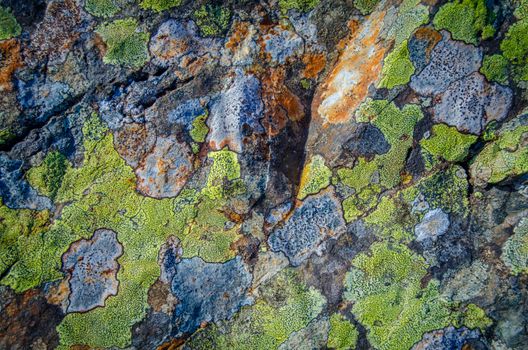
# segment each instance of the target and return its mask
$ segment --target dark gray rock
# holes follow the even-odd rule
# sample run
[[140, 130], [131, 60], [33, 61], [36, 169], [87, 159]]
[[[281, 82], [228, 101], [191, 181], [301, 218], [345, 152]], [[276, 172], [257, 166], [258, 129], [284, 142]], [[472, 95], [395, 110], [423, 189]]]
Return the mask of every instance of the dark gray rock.
[[353, 157], [371, 157], [377, 154], [384, 154], [388, 152], [390, 148], [390, 145], [380, 130], [375, 126], [370, 123], [360, 123], [353, 136], [343, 145], [343, 149]]

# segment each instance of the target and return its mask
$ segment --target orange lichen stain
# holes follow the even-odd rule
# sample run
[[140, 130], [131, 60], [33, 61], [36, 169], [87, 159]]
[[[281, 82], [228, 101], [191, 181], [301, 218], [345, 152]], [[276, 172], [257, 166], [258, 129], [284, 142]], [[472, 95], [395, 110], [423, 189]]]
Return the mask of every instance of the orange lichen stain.
[[178, 339], [173, 339], [167, 342], [160, 345], [155, 349], [157, 350], [177, 350], [181, 349], [185, 342], [185, 340], [181, 338], [176, 338]]
[[[380, 39], [380, 33], [385, 15], [384, 12], [374, 12], [352, 35], [331, 72], [325, 81], [317, 91], [312, 104], [312, 112], [314, 116], [322, 118], [325, 124], [329, 123], [333, 124], [347, 122], [352, 116], [355, 110], [368, 95], [368, 87], [372, 84], [376, 83], [380, 75], [383, 61], [388, 45]], [[355, 28], [354, 23], [349, 26]]]
[[49, 292], [46, 296], [48, 303], [55, 305], [61, 305], [63, 301], [67, 298], [70, 292], [69, 284], [67, 280], [65, 279], [64, 279], [57, 285], [50, 288]]
[[12, 84], [11, 79], [13, 74], [16, 70], [22, 66], [20, 55], [20, 46], [19, 42], [15, 39], [0, 41], [0, 57], [2, 58], [0, 62], [0, 91], [12, 91]]
[[282, 68], [274, 68], [265, 72], [261, 78], [262, 88], [262, 96], [265, 107], [265, 116], [262, 122], [269, 135], [273, 136], [279, 133], [286, 125], [289, 120], [296, 122], [301, 120], [304, 116], [304, 107], [300, 100], [285, 84], [285, 70]]
[[431, 53], [431, 52], [438, 42], [442, 40], [442, 35], [437, 31], [431, 28], [425, 27], [421, 27], [423, 28], [419, 28], [414, 34], [414, 37], [418, 40], [427, 42], [428, 44], [426, 48], [426, 57], [429, 58]]
[[244, 39], [248, 36], [249, 32], [249, 22], [238, 22], [234, 25], [234, 29], [232, 34], [225, 44], [226, 48], [233, 52], [237, 51]]
[[326, 57], [324, 53], [308, 53], [303, 56], [303, 62], [305, 66], [303, 73], [303, 77], [309, 79], [316, 78], [319, 74], [324, 68], [326, 64]]

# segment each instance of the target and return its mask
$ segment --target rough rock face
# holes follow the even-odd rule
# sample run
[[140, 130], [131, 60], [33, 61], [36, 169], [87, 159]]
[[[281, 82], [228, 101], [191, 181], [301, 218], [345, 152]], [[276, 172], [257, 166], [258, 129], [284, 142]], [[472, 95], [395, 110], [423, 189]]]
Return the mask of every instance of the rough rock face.
[[0, 0], [0, 349], [222, 349], [253, 350], [345, 349], [410, 350], [471, 349], [526, 350], [528, 339], [528, 0], [225, 0]]

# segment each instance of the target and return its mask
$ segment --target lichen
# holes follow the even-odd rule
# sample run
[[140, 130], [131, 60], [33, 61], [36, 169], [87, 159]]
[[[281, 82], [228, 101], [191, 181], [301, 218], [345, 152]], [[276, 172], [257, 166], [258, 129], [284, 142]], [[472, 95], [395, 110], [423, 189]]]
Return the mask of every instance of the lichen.
[[206, 119], [207, 121], [208, 114], [207, 113], [197, 117], [193, 120], [191, 129], [189, 133], [191, 137], [194, 142], [200, 143], [204, 142], [207, 135], [209, 131], [209, 129], [206, 124]]
[[88, 12], [94, 16], [106, 18], [111, 17], [118, 13], [121, 10], [122, 0], [86, 0], [85, 7]]
[[3, 8], [5, 7], [0, 6], [0, 40], [4, 40], [12, 38], [21, 35], [21, 27], [14, 16], [9, 9]]
[[470, 147], [477, 139], [477, 137], [473, 135], [460, 133], [455, 127], [451, 127], [444, 124], [437, 124], [432, 127], [432, 135], [427, 139], [422, 139], [419, 144], [427, 151], [433, 155], [444, 159], [451, 162], [458, 162], [462, 161], [467, 157]]
[[354, 0], [354, 6], [359, 10], [362, 15], [367, 15], [371, 13], [375, 8], [380, 0]]
[[52, 151], [45, 157], [42, 163], [37, 167], [33, 167], [26, 173], [29, 184], [33, 187], [41, 194], [46, 196], [53, 200], [54, 200], [58, 190], [61, 186], [62, 180], [69, 166], [69, 163], [66, 157], [57, 151]]
[[193, 349], [213, 349], [266, 350], [276, 348], [288, 338], [291, 333], [302, 329], [320, 313], [326, 301], [324, 297], [316, 290], [303, 284], [294, 269], [286, 269], [260, 287], [261, 295], [254, 305], [245, 307], [229, 322], [209, 327], [196, 334], [188, 343], [189, 347]]
[[203, 5], [193, 13], [193, 17], [200, 30], [202, 35], [207, 37], [212, 36], [219, 36], [224, 34], [228, 30], [232, 14], [231, 11], [228, 7], [208, 4], [207, 5]]
[[302, 173], [299, 192], [297, 198], [301, 200], [307, 196], [311, 194], [316, 194], [322, 189], [328, 187], [330, 183], [330, 178], [332, 174], [331, 170], [325, 164], [324, 158], [319, 155], [314, 155], [306, 165]]
[[387, 56], [384, 61], [384, 64], [382, 70], [382, 76], [378, 87], [391, 89], [396, 86], [407, 84], [415, 70], [414, 66], [410, 59], [410, 54], [407, 45], [407, 41], [405, 40], [391, 52]]
[[453, 38], [457, 40], [461, 40], [469, 44], [478, 44], [480, 37], [484, 40], [493, 37], [495, 30], [492, 24], [494, 13], [488, 10], [485, 0], [454, 0], [441, 7], [435, 16], [433, 22], [436, 29], [445, 29], [451, 32]]
[[107, 46], [107, 50], [103, 60], [105, 63], [117, 65], [121, 65], [131, 67], [141, 67], [149, 58], [147, 46], [149, 38], [149, 34], [138, 30], [138, 24], [135, 19], [130, 18], [126, 19], [118, 20], [108, 23], [103, 23], [97, 27], [96, 32], [100, 35]]
[[526, 68], [528, 64], [528, 19], [525, 18], [516, 22], [510, 26], [505, 36], [500, 45], [503, 55], [509, 60], [512, 65], [514, 65], [513, 70], [516, 80], [521, 81], [528, 81], [528, 69]]
[[501, 258], [508, 267], [513, 275], [517, 275], [521, 273], [528, 273], [528, 219], [524, 218], [520, 222], [514, 229], [514, 233], [505, 243], [502, 249], [502, 253]]
[[328, 335], [327, 348], [339, 350], [355, 349], [357, 341], [358, 336], [358, 332], [353, 324], [342, 315], [338, 313], [334, 313], [330, 318], [330, 330]]
[[497, 54], [493, 55], [487, 56], [484, 57], [482, 66], [479, 71], [486, 77], [488, 81], [492, 81], [497, 82], [501, 84], [508, 84], [509, 66], [509, 62], [504, 56]]
[[182, 0], [142, 0], [141, 4], [139, 5], [144, 9], [148, 9], [152, 10], [156, 12], [161, 12], [165, 10], [167, 10], [174, 7], [180, 6], [182, 2]]
[[319, 2], [321, 0], [279, 0], [279, 6], [282, 13], [285, 14], [290, 10], [294, 9], [301, 12], [306, 12], [311, 10], [315, 8]]

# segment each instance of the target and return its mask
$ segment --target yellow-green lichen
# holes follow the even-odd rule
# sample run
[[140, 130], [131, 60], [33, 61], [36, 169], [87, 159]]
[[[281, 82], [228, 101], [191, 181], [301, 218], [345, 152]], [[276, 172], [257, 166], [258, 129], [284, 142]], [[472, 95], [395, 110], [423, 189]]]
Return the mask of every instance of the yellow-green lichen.
[[192, 123], [192, 127], [189, 133], [191, 137], [194, 142], [200, 143], [204, 142], [209, 130], [208, 125], [207, 127], [206, 122], [208, 115], [207, 113], [204, 114], [199, 116], [194, 119]]
[[324, 158], [319, 155], [314, 155], [306, 165], [303, 170], [300, 185], [300, 189], [297, 198], [301, 200], [307, 196], [311, 194], [316, 194], [322, 189], [328, 187], [330, 183], [330, 178], [332, 174], [331, 170], [326, 166]]
[[31, 168], [27, 173], [27, 178], [30, 185], [36, 189], [41, 194], [47, 196], [53, 200], [55, 197], [62, 183], [62, 179], [67, 171], [69, 163], [66, 157], [59, 152], [53, 151], [46, 155], [41, 165]]
[[12, 38], [21, 35], [21, 27], [14, 16], [9, 9], [3, 8], [5, 7], [0, 6], [0, 40], [4, 40]]
[[528, 81], [528, 18], [520, 20], [510, 26], [505, 36], [500, 45], [503, 54], [510, 62], [514, 67], [512, 69], [516, 80], [524, 81]]
[[367, 15], [371, 13], [375, 8], [380, 0], [354, 0], [354, 6], [359, 10], [362, 15]]
[[207, 5], [203, 5], [193, 13], [193, 17], [203, 36], [219, 36], [224, 34], [228, 30], [231, 18], [231, 11], [228, 7], [208, 4]]
[[410, 59], [410, 53], [407, 46], [407, 41], [405, 40], [385, 57], [381, 75], [381, 79], [379, 85], [380, 88], [386, 88], [391, 89], [395, 87], [395, 86], [407, 84], [415, 70], [415, 68]]
[[144, 9], [148, 9], [152, 10], [156, 12], [160, 12], [175, 7], [180, 6], [182, 2], [182, 0], [142, 0], [141, 4], [140, 6]]
[[294, 9], [298, 11], [305, 12], [312, 10], [318, 4], [320, 0], [279, 0], [279, 6], [283, 14], [287, 13], [288, 10], [290, 10]]
[[439, 157], [451, 162], [459, 162], [465, 159], [468, 154], [470, 146], [477, 140], [477, 136], [460, 133], [455, 127], [451, 127], [444, 124], [437, 124], [432, 127], [432, 135], [427, 139], [423, 139], [420, 141], [421, 147], [433, 155]]
[[104, 62], [109, 64], [120, 65], [131, 67], [139, 67], [148, 61], [149, 57], [147, 45], [149, 38], [149, 34], [138, 29], [138, 24], [135, 19], [129, 18], [127, 19], [122, 19], [111, 22], [102, 24], [97, 27], [96, 32], [101, 36], [107, 47], [107, 51], [103, 59]]
[[514, 233], [505, 243], [502, 249], [502, 253], [501, 258], [508, 267], [509, 267], [512, 274], [516, 275], [520, 273], [528, 273], [528, 219], [524, 218], [520, 222], [514, 229]]
[[85, 9], [91, 14], [95, 16], [100, 17], [106, 18], [111, 17], [118, 13], [120, 11], [123, 0], [86, 0]]
[[335, 312], [330, 318], [330, 329], [327, 342], [327, 347], [331, 349], [342, 350], [355, 349], [357, 341], [358, 336], [358, 332], [353, 324], [342, 315]]
[[528, 125], [519, 125], [506, 128], [500, 131], [497, 139], [487, 144], [473, 161], [470, 167], [472, 175], [478, 180], [478, 184], [489, 183], [497, 183], [511, 176], [517, 176], [528, 172], [528, 147], [526, 147], [528, 140]]
[[441, 7], [435, 16], [433, 22], [436, 29], [445, 29], [449, 31], [454, 39], [463, 41], [470, 44], [478, 44], [479, 38], [486, 39], [493, 37], [495, 30], [492, 25], [492, 21], [494, 16], [493, 12], [488, 10], [485, 0], [454, 0]]
[[259, 287], [260, 296], [253, 306], [244, 307], [232, 320], [214, 325], [195, 334], [188, 344], [192, 349], [203, 350], [215, 349], [261, 350], [275, 349], [288, 338], [291, 333], [302, 329], [321, 312], [325, 304], [325, 298], [316, 290], [303, 284], [294, 269], [287, 269], [282, 271], [271, 280]]
[[479, 71], [486, 77], [488, 81], [492, 81], [497, 82], [501, 84], [507, 84], [508, 80], [509, 70], [509, 62], [504, 56], [497, 54], [489, 56], [485, 56], [483, 60], [482, 66]]
[[408, 39], [415, 29], [429, 21], [429, 11], [427, 6], [421, 4], [420, 0], [404, 0], [398, 8], [398, 13], [395, 21], [388, 31], [387, 38], [395, 40], [395, 47], [398, 47], [404, 41]]

